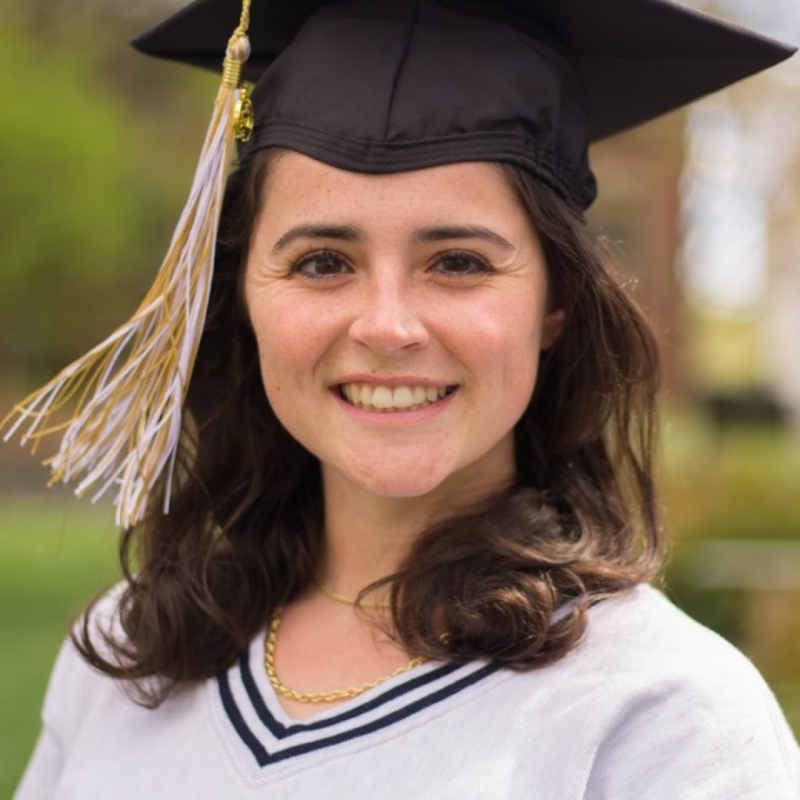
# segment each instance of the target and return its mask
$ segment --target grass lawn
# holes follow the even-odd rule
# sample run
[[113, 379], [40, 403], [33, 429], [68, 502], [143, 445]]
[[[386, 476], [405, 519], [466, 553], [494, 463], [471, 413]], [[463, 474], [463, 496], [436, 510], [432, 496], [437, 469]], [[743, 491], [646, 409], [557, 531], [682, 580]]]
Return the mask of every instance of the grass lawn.
[[69, 618], [98, 590], [117, 581], [116, 532], [108, 505], [98, 508], [87, 504], [46, 497], [0, 498], [0, 627], [3, 643], [0, 653], [0, 774], [0, 799], [12, 796], [39, 732], [39, 712], [49, 673], [60, 645], [66, 634]]

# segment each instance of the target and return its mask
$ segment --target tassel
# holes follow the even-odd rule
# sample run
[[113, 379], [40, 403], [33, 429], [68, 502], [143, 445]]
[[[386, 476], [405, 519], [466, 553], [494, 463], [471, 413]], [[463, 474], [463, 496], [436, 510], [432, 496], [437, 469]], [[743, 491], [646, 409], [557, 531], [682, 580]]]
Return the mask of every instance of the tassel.
[[[117, 524], [128, 528], [143, 519], [151, 489], [166, 468], [168, 477], [163, 512], [168, 511], [181, 425], [182, 408], [204, 325], [212, 277], [219, 217], [225, 186], [230, 169], [235, 138], [246, 141], [252, 131], [252, 109], [246, 88], [240, 85], [241, 70], [251, 51], [247, 36], [250, 0], [244, 0], [240, 24], [228, 43], [222, 82], [191, 190], [168, 251], [150, 291], [132, 318], [94, 349], [62, 370], [54, 379], [16, 406], [0, 424], [0, 429], [15, 420], [4, 437], [6, 442], [20, 430], [21, 445], [33, 441], [33, 453], [42, 437], [64, 430], [58, 454], [44, 462], [53, 470], [49, 485], [82, 477], [75, 491], [79, 497], [91, 491], [93, 503], [114, 485]], [[71, 418], [59, 425], [50, 421], [75, 403]]]

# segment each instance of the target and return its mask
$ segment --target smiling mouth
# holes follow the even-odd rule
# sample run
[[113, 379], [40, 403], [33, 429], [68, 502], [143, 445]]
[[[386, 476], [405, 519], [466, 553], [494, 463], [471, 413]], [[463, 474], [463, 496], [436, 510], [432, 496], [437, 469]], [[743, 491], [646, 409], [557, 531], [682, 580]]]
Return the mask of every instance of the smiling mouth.
[[377, 412], [392, 412], [413, 411], [437, 403], [455, 391], [457, 386], [430, 387], [416, 386], [400, 386], [394, 387], [369, 385], [360, 383], [345, 383], [338, 387], [340, 397], [351, 406]]

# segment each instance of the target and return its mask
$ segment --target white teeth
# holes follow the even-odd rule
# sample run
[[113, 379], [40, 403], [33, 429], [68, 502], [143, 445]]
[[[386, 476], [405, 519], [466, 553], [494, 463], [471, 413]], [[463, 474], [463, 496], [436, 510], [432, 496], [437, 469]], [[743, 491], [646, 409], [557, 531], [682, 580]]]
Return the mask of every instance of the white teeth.
[[400, 409], [410, 408], [414, 403], [414, 397], [413, 390], [408, 387], [396, 387], [393, 393], [392, 400], [392, 405], [396, 408], [402, 408]]
[[341, 395], [352, 405], [374, 411], [386, 412], [414, 410], [422, 408], [443, 398], [449, 393], [446, 387], [402, 386], [392, 388], [385, 386], [372, 386], [354, 383], [348, 383], [341, 386]]
[[374, 389], [371, 404], [378, 409], [390, 408], [393, 403], [393, 395], [392, 390], [384, 386], [379, 386]]

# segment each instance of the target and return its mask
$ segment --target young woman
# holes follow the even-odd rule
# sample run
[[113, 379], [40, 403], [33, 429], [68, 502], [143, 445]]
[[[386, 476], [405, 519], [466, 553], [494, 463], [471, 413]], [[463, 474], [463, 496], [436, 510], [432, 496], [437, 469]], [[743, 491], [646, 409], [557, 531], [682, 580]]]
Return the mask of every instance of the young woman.
[[[666, 47], [665, 21], [698, 37], [693, 47], [717, 49], [721, 66], [767, 58], [767, 43], [658, 1], [627, 0], [633, 23], [619, 10], [616, 36], [603, 56], [604, 26], [593, 40], [595, 66], [626, 50], [619, 37], [638, 42], [641, 71], [614, 65], [594, 98], [628, 92], [627, 111], [588, 116], [573, 5], [565, 23], [551, 7], [365, 1], [327, 4], [306, 22], [255, 88], [256, 131], [227, 187], [208, 314], [188, 393], [174, 481], [162, 480], [143, 523], [126, 531], [121, 545], [125, 582], [90, 609], [59, 656], [45, 704], [43, 733], [16, 798], [353, 798], [799, 798], [800, 753], [774, 699], [752, 666], [724, 641], [691, 621], [648, 584], [659, 572], [662, 548], [653, 478], [657, 359], [653, 338], [581, 214], [595, 192], [585, 156], [590, 130], [605, 132], [681, 102], [659, 85], [637, 95], [642, 70], [658, 75], [688, 40]], [[203, 33], [217, 3], [199, 2], [174, 23]], [[580, 30], [600, 24], [583, 5]], [[664, 45], [654, 65], [648, 36]]]

